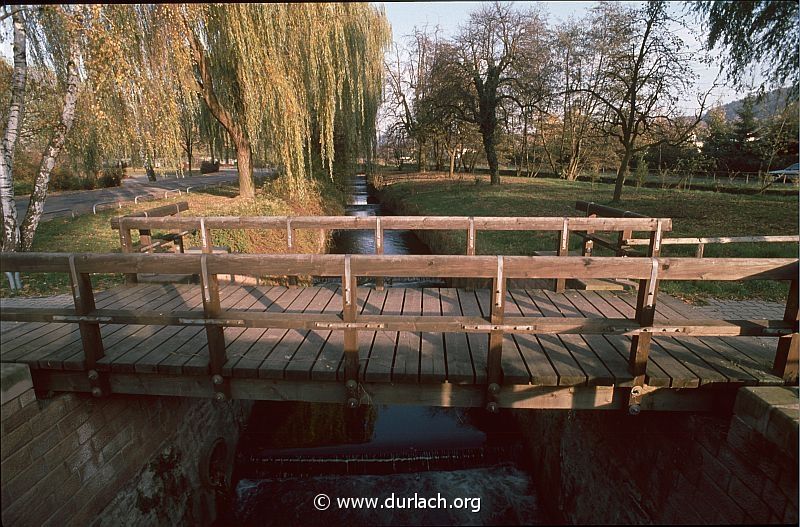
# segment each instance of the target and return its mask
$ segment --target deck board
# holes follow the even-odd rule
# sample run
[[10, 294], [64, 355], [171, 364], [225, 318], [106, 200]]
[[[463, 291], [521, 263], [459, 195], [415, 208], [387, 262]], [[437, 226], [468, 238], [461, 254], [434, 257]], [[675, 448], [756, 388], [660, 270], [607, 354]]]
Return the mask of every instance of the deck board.
[[[360, 380], [372, 383], [448, 383], [468, 385], [485, 384], [488, 334], [378, 331], [359, 331]], [[627, 363], [631, 339], [622, 335], [515, 335], [504, 336], [502, 362], [504, 384], [554, 386], [631, 386]], [[687, 388], [719, 383], [739, 385], [782, 384], [782, 380], [770, 374], [775, 338], [733, 337], [672, 337], [654, 336], [646, 374], [649, 386]], [[343, 380], [343, 331], [226, 327], [224, 331], [228, 357], [222, 373], [234, 377], [300, 381]], [[205, 328], [197, 326], [100, 325], [106, 355], [98, 363], [99, 370], [123, 373], [202, 376], [208, 374], [208, 352]], [[362, 314], [449, 316], [489, 316], [490, 292], [485, 289], [473, 290], [450, 288], [386, 288], [383, 292], [362, 286], [357, 289], [357, 309]], [[34, 369], [76, 371], [85, 368], [78, 324], [16, 323], [2, 325], [1, 362], [22, 362]], [[560, 294], [542, 290], [510, 289], [506, 297], [506, 316], [616, 318], [634, 316], [636, 299], [632, 293], [603, 291], [570, 291]], [[341, 288], [334, 284], [312, 287], [259, 286], [232, 284], [220, 288], [221, 303], [225, 308], [274, 313], [340, 313], [342, 306]], [[160, 312], [202, 310], [201, 289], [196, 285], [146, 285], [113, 289], [97, 295], [97, 307]], [[657, 321], [698, 318], [693, 307], [661, 293], [657, 306]]]

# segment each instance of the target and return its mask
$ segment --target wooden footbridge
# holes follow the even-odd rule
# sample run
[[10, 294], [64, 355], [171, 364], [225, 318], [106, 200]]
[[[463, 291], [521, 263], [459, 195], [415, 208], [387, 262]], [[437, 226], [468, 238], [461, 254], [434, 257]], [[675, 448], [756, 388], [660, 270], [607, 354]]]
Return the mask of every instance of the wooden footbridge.
[[[636, 218], [506, 218], [376, 217], [256, 218], [126, 217], [117, 219], [123, 254], [7, 253], [0, 255], [2, 272], [68, 273], [73, 287], [74, 308], [3, 306], [0, 361], [28, 363], [37, 389], [45, 391], [85, 391], [101, 397], [114, 393], [276, 400], [337, 401], [350, 405], [391, 403], [445, 406], [629, 409], [633, 414], [641, 410], [710, 409], [727, 400], [741, 385], [778, 384], [796, 381], [798, 364], [798, 259], [661, 258], [662, 233], [672, 228], [670, 219]], [[689, 305], [657, 292], [663, 280], [791, 280], [785, 315], [782, 320], [704, 320]], [[294, 229], [374, 229], [376, 255], [211, 254], [211, 229], [265, 229], [285, 229], [290, 250]], [[485, 230], [551, 231], [558, 233], [559, 248], [568, 246], [570, 232], [599, 241], [598, 232], [649, 232], [647, 256], [476, 256], [476, 233]], [[467, 255], [381, 255], [385, 229], [465, 229]], [[577, 291], [556, 292], [530, 286], [532, 280], [596, 279], [626, 279], [638, 282], [637, 292]], [[201, 232], [203, 254], [152, 253], [151, 228]], [[258, 285], [219, 281], [218, 275], [327, 277], [332, 281], [302, 286]], [[409, 288], [381, 286], [383, 277], [470, 279], [473, 287]], [[198, 275], [200, 284], [136, 284], [138, 273]], [[124, 273], [128, 284], [94, 293], [91, 274]], [[137, 252], [130, 238], [133, 229], [146, 231], [145, 252]], [[376, 286], [359, 286], [358, 278], [371, 280]]]

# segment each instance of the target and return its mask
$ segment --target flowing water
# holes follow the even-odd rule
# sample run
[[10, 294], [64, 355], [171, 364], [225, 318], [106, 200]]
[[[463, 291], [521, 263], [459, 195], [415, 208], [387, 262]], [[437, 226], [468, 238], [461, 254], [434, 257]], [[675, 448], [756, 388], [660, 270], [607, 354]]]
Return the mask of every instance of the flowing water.
[[[505, 412], [494, 416], [481, 409], [440, 408], [407, 406], [363, 406], [353, 412], [340, 404], [317, 404], [293, 402], [257, 402], [238, 446], [234, 471], [235, 495], [230, 509], [218, 524], [255, 525], [367, 525], [528, 524], [545, 522], [537, 506], [526, 456], [513, 421]], [[347, 215], [367, 216], [388, 214], [370, 192], [364, 175], [353, 178]], [[373, 231], [340, 231], [334, 235], [332, 252], [374, 254]], [[384, 254], [429, 254], [428, 248], [410, 231], [386, 231], [384, 238]], [[386, 285], [435, 287], [440, 284], [395, 281]], [[374, 500], [357, 502], [350, 499]]]

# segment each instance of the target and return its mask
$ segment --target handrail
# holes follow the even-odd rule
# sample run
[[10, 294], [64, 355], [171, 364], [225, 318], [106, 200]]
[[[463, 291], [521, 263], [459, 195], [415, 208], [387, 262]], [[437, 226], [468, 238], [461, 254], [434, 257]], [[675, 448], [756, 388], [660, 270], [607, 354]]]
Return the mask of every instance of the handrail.
[[[752, 243], [781, 243], [800, 242], [800, 235], [772, 235], [770, 236], [763, 236], [703, 237], [665, 238], [661, 241], [663, 245], [697, 245], [696, 254], [696, 258], [703, 258], [706, 244]], [[650, 242], [645, 239], [630, 238], [624, 241], [629, 246], [646, 245]]]
[[[100, 323], [114, 323], [205, 326], [208, 343], [209, 369], [215, 398], [222, 400], [230, 397], [230, 379], [222, 375], [226, 357], [224, 327], [268, 327], [339, 330], [344, 331], [345, 376], [348, 404], [357, 407], [359, 370], [358, 331], [478, 332], [490, 334], [487, 361], [487, 408], [494, 409], [502, 380], [502, 344], [505, 333], [556, 334], [620, 334], [632, 336], [629, 363], [633, 385], [628, 402], [631, 413], [638, 413], [645, 382], [650, 342], [654, 334], [709, 336], [751, 335], [779, 337], [772, 373], [790, 381], [797, 377], [798, 305], [798, 258], [749, 259], [745, 258], [637, 258], [603, 257], [383, 255], [304, 255], [21, 253], [0, 253], [0, 271], [60, 272], [69, 273], [76, 310], [28, 308], [3, 309], [0, 320], [79, 323], [88, 374], [94, 395], [105, 395], [110, 389], [107, 373], [100, 374], [95, 367], [104, 352]], [[666, 325], [654, 321], [659, 280], [751, 280], [755, 279], [792, 280], [783, 320], [672, 320]], [[508, 278], [555, 278], [617, 277], [639, 279], [639, 292], [634, 319], [553, 318], [549, 317], [505, 317], [505, 305]], [[357, 277], [378, 275], [425, 276], [463, 276], [493, 279], [490, 312], [480, 316], [358, 315], [357, 304]], [[339, 314], [265, 313], [221, 308], [217, 273], [341, 276], [342, 280], [342, 308]], [[144, 272], [196, 273], [200, 275], [204, 310], [171, 313], [97, 309], [90, 278], [91, 273]], [[659, 248], [656, 232], [650, 250]]]
[[[565, 218], [569, 220], [568, 231], [584, 231], [589, 228], [601, 231], [613, 231], [630, 230], [648, 232], [655, 231], [660, 220], [662, 231], [671, 231], [672, 221], [668, 218], [598, 218], [576, 217], [461, 217], [436, 216], [388, 216], [380, 218], [382, 230], [404, 230], [408, 229], [423, 230], [466, 230], [470, 228], [471, 219], [476, 230], [519, 231], [527, 230], [562, 231]], [[338, 216], [242, 216], [192, 217], [184, 216], [180, 218], [124, 218], [123, 228], [199, 228], [201, 218], [209, 229], [284, 229], [288, 220], [295, 229], [375, 230], [378, 217]]]

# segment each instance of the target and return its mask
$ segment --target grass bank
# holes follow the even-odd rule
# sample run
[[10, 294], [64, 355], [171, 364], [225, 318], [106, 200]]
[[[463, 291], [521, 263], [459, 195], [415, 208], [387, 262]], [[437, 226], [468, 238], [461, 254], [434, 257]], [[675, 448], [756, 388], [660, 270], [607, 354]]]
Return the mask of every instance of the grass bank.
[[[469, 176], [457, 180], [409, 181], [385, 186], [380, 192], [383, 203], [398, 214], [419, 215], [486, 216], [579, 216], [584, 214], [574, 209], [575, 200], [585, 200], [610, 205], [614, 186], [606, 184], [558, 180], [504, 177], [500, 186], [489, 186], [487, 177]], [[673, 218], [673, 230], [669, 237], [702, 236], [788, 235], [798, 233], [798, 196], [753, 196], [710, 192], [666, 190], [643, 188], [625, 188], [622, 203], [613, 206], [655, 217]], [[700, 303], [704, 297], [740, 299], [755, 298], [784, 302], [788, 290], [786, 284], [764, 281], [742, 282], [663, 282], [662, 290]], [[554, 250], [557, 242], [557, 233], [525, 232], [479, 232], [476, 251], [480, 254], [504, 254], [527, 255], [539, 250]], [[798, 257], [798, 244], [750, 243], [744, 244], [707, 245], [704, 252], [706, 257]], [[426, 231], [423, 236], [434, 252], [441, 254], [464, 254], [467, 233], [458, 231]], [[693, 256], [695, 246], [665, 246], [663, 254], [667, 256]], [[577, 250], [581, 242], [578, 236], [572, 236], [571, 248]], [[611, 254], [596, 247], [597, 255]]]
[[[106, 253], [121, 252], [118, 232], [109, 226], [113, 217], [132, 213], [180, 201], [188, 201], [190, 209], [184, 215], [210, 216], [217, 215], [251, 215], [270, 216], [293, 215], [335, 215], [343, 213], [343, 197], [329, 182], [322, 182], [302, 200], [289, 198], [279, 180], [260, 185], [255, 200], [238, 199], [238, 185], [234, 184], [195, 192], [183, 196], [138, 204], [73, 218], [57, 219], [40, 224], [33, 245], [33, 252], [91, 252]], [[232, 252], [253, 253], [286, 253], [286, 231], [224, 230], [213, 230], [212, 245], [230, 247]], [[70, 292], [69, 277], [63, 273], [22, 273], [24, 287], [21, 291], [12, 293], [4, 276], [1, 276], [0, 296], [47, 296]], [[318, 233], [306, 230], [298, 230], [293, 241], [299, 253], [313, 253], [318, 251]], [[93, 283], [98, 291], [121, 284], [123, 280], [122, 275], [93, 275]], [[186, 247], [200, 246], [199, 236], [189, 236], [185, 239]], [[155, 237], [160, 231], [153, 231]]]

